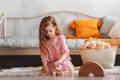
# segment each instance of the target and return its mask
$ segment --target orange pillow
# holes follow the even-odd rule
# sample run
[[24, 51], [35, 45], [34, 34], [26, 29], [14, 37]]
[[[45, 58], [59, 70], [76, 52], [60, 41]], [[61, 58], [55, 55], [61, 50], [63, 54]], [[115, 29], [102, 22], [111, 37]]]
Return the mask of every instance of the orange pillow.
[[[70, 29], [74, 29], [75, 31], [75, 37], [78, 38], [83, 38], [96, 37], [100, 37], [100, 33], [99, 32], [98, 27], [102, 25], [102, 24], [101, 20], [97, 19], [83, 19], [79, 20], [74, 20], [70, 25]], [[71, 35], [69, 35], [68, 37], [69, 39]], [[73, 37], [72, 36], [72, 38], [73, 38]]]

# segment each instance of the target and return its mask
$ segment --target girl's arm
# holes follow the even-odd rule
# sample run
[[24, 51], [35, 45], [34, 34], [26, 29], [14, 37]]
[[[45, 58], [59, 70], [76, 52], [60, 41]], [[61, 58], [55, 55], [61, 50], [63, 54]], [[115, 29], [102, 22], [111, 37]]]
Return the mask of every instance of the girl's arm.
[[65, 61], [66, 56], [67, 58], [68, 53], [64, 53], [60, 59], [59, 59], [55, 62], [55, 66], [59, 66], [63, 61], [64, 59]]
[[57, 66], [63, 62], [63, 59], [64, 61], [69, 54], [69, 50], [65, 42], [65, 37], [64, 36], [60, 36], [60, 39], [61, 43], [60, 41], [61, 45], [61, 50], [60, 50], [62, 55], [61, 58], [56, 61], [55, 64]]
[[43, 72], [45, 73], [49, 73], [48, 66], [47, 65], [47, 61], [44, 61], [43, 64]]
[[47, 63], [48, 65], [48, 58], [44, 56], [41, 56], [42, 61], [43, 65], [43, 67], [42, 71], [45, 73], [49, 73], [48, 67]]

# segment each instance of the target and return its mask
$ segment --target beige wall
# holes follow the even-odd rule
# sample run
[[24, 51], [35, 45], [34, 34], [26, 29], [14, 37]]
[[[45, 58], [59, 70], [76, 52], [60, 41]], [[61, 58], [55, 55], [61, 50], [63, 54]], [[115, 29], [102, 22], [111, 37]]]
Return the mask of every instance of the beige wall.
[[111, 15], [115, 16], [120, 17], [120, 11], [119, 9], [120, 5], [120, 1], [118, 0], [0, 0], [0, 9], [1, 7], [0, 11], [4, 11], [8, 13], [8, 16], [30, 16], [35, 15], [46, 12], [50, 11], [59, 10], [73, 10], [82, 12], [93, 15], [100, 16], [107, 15]]
[[[23, 16], [33, 16], [47, 12], [54, 11], [63, 10], [67, 10], [76, 11], [84, 13], [95, 16], [101, 17], [105, 15], [115, 16], [119, 18], [120, 18], [120, 8], [119, 10], [120, 4], [120, 0], [0, 0], [0, 12], [6, 12], [8, 17], [13, 16], [18, 16], [16, 17]], [[16, 30], [17, 30], [16, 26], [17, 22], [15, 24], [14, 21], [15, 23], [14, 19], [13, 21], [6, 20], [8, 21], [7, 24], [7, 32], [8, 36], [12, 36], [17, 35]], [[26, 21], [27, 22], [21, 22], [26, 24], [24, 25], [23, 23], [22, 28], [25, 30], [29, 29], [26, 27], [31, 26], [31, 30], [34, 26], [38, 26], [39, 24], [39, 20], [34, 20], [30, 23]], [[30, 31], [24, 31], [23, 35], [24, 34], [28, 32], [32, 32]]]

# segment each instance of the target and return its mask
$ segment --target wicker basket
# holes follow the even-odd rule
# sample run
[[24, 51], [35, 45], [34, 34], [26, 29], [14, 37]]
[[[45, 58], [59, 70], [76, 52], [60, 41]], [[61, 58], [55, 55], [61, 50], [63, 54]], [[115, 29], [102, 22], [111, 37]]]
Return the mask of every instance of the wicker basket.
[[105, 68], [113, 68], [114, 66], [116, 54], [117, 48], [116, 46], [115, 46], [111, 48], [99, 49], [92, 49], [82, 50], [80, 51], [82, 60], [83, 62], [83, 64], [89, 62], [96, 62], [102, 65], [104, 69]]

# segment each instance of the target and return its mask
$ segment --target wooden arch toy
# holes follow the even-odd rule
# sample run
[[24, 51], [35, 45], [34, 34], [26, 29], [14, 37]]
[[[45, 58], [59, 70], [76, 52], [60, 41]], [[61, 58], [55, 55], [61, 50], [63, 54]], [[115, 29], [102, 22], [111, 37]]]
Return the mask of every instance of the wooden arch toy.
[[79, 76], [89, 76], [90, 72], [91, 73], [95, 76], [93, 77], [104, 77], [104, 73], [103, 68], [100, 64], [93, 62], [87, 62], [89, 63], [85, 63], [84, 66], [83, 64], [79, 70]]

